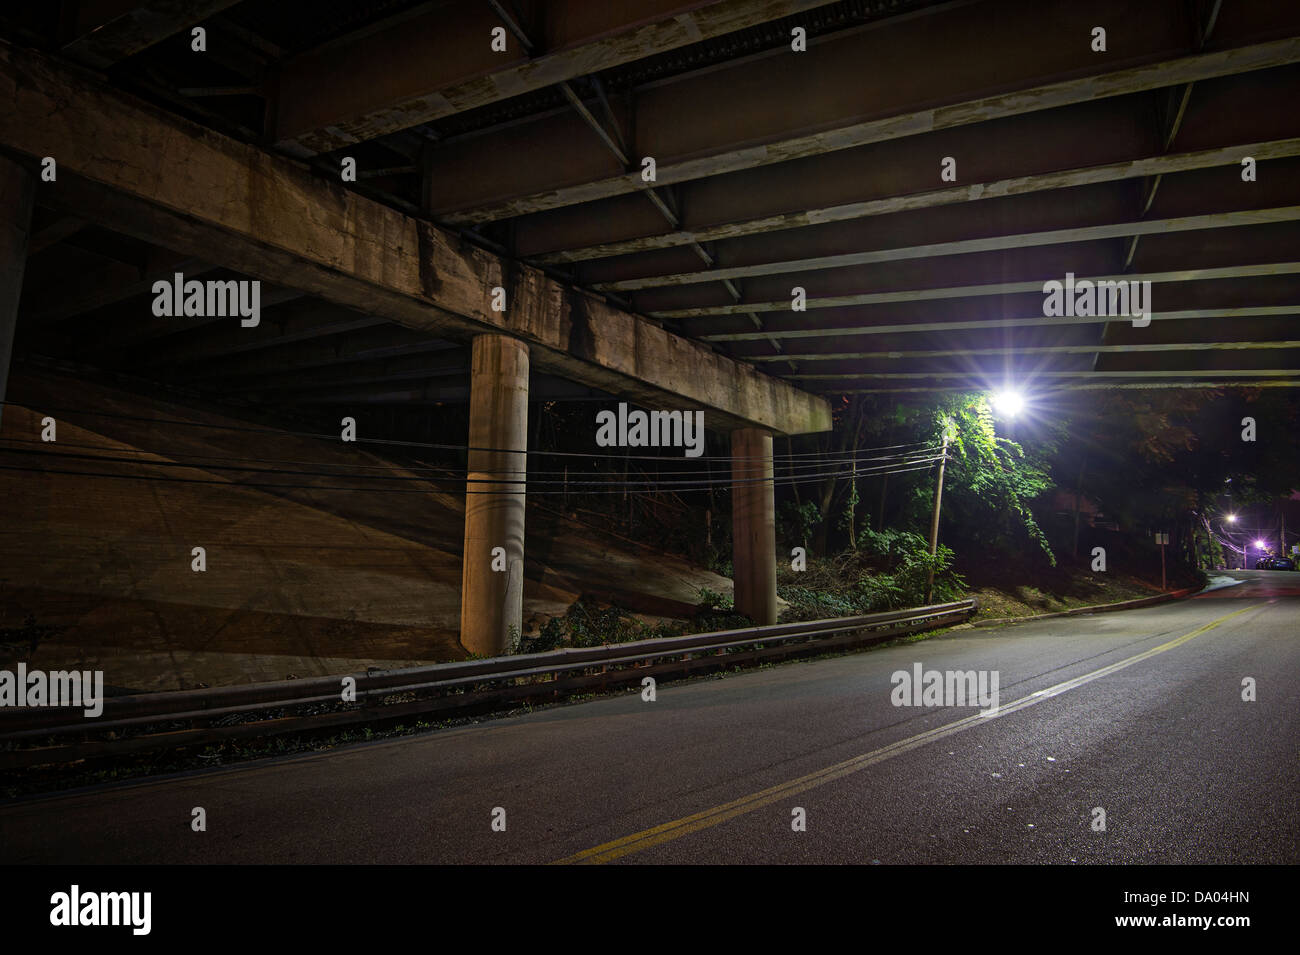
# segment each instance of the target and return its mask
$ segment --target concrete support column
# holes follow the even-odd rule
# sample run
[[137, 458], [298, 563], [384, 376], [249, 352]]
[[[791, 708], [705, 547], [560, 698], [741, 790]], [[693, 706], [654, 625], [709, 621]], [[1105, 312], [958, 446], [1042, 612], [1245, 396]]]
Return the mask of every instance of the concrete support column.
[[484, 334], [473, 338], [468, 465], [462, 587], [460, 642], [468, 651], [493, 657], [510, 651], [522, 630], [525, 489], [522, 483], [526, 475], [529, 350], [524, 342], [504, 335]]
[[731, 433], [733, 520], [733, 558], [734, 600], [736, 611], [749, 617], [758, 625], [776, 624], [777, 612], [775, 533], [772, 435], [759, 429], [739, 429]]
[[[0, 402], [6, 398], [7, 388], [27, 246], [31, 223], [35, 178], [29, 171], [4, 155], [0, 155]], [[0, 403], [0, 423], [3, 419], [4, 405]]]

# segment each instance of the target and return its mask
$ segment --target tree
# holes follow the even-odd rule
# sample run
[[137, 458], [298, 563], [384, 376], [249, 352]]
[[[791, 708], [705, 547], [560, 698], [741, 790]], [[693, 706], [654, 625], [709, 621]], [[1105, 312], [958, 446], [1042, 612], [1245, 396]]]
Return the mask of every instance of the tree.
[[[985, 394], [952, 394], [939, 399], [930, 413], [930, 434], [941, 434], [945, 420], [951, 422], [953, 439], [950, 445], [941, 521], [941, 536], [957, 552], [986, 556], [1024, 553], [1027, 547], [1055, 566], [1055, 554], [1031, 510], [1032, 502], [1054, 486], [1043, 461], [1043, 452], [1052, 450], [1050, 441], [1030, 452], [1015, 441], [998, 435]], [[930, 500], [925, 487], [915, 492], [916, 508], [924, 515]]]

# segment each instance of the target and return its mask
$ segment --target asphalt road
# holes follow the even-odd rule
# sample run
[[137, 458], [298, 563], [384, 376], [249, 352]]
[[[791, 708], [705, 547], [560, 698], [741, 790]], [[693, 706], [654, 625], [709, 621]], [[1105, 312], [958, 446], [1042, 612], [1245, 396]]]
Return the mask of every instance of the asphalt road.
[[[575, 861], [634, 863], [1300, 863], [1300, 573], [1239, 571], [1243, 584], [1154, 608], [955, 632], [915, 644], [660, 688], [653, 703], [635, 693], [388, 742], [9, 805], [0, 810], [0, 860], [7, 863], [483, 863]], [[895, 707], [891, 673], [923, 669], [998, 672], [1000, 701], [996, 716], [979, 716], [975, 707]], [[206, 810], [207, 832], [191, 831], [192, 808]], [[1255, 680], [1256, 701], [1242, 701], [1244, 678]], [[493, 831], [493, 812], [505, 810], [505, 831]], [[795, 808], [804, 810], [806, 831], [792, 828]], [[1094, 829], [1097, 807], [1105, 810], [1105, 831]]]

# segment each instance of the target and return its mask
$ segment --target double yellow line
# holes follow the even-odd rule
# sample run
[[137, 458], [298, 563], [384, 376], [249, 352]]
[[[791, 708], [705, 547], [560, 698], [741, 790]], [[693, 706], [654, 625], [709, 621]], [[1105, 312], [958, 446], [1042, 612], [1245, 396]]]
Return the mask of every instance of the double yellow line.
[[721, 805], [585, 850], [552, 864], [600, 864], [612, 861], [723, 823], [729, 820], [860, 771], [868, 767], [1007, 714], [1022, 710], [1179, 646], [1233, 618], [1266, 604], [1256, 604], [1228, 614], [1177, 638], [1126, 659], [1021, 698], [984, 715], [972, 715], [830, 766], [815, 772]]

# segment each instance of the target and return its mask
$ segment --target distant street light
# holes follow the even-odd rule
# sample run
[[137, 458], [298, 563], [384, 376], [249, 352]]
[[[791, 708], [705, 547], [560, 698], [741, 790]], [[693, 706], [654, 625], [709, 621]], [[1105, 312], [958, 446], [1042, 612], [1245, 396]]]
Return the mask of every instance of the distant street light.
[[1237, 519], [1237, 515], [1233, 514], [1228, 514], [1225, 519], [1230, 523], [1235, 523]]
[[1263, 540], [1256, 540], [1255, 543], [1256, 548], [1261, 550], [1266, 547], [1266, 542]]

